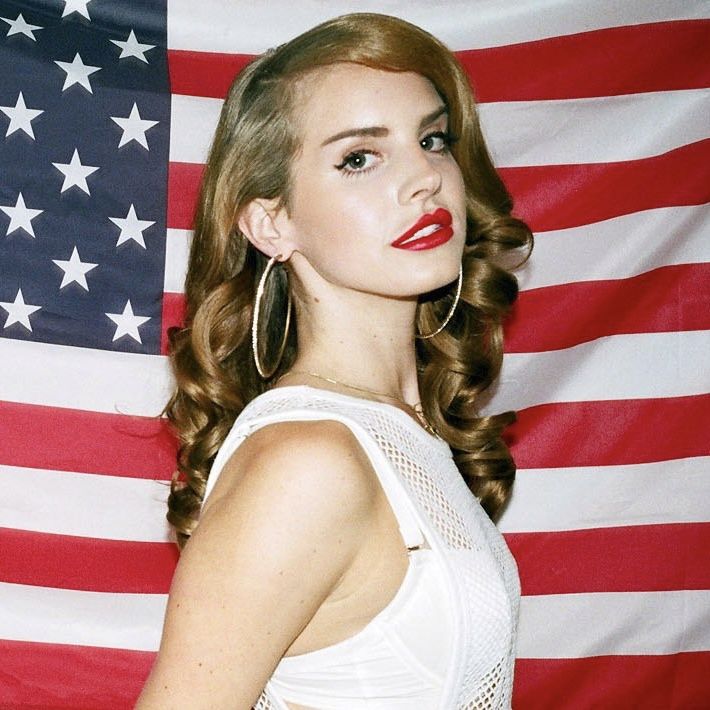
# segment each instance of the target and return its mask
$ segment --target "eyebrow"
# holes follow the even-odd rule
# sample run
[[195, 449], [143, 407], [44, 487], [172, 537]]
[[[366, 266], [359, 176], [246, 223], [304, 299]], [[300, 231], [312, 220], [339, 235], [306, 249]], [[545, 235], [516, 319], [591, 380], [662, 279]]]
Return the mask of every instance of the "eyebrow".
[[[345, 130], [331, 136], [324, 141], [321, 145], [322, 147], [345, 138], [354, 137], [383, 137], [388, 135], [389, 131], [386, 127], [380, 126], [372, 126]], [[441, 116], [448, 113], [448, 109], [444, 104], [430, 113], [423, 117], [419, 126], [419, 131], [433, 122]]]

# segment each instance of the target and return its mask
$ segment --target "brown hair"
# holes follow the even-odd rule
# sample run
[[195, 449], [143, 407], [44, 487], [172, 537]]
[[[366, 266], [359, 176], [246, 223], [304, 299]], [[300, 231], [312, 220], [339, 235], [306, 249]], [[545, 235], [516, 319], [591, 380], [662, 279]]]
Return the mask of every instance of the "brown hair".
[[[250, 328], [256, 286], [267, 260], [238, 230], [236, 219], [253, 198], [278, 198], [288, 209], [290, 165], [300, 145], [294, 127], [295, 89], [300, 79], [317, 68], [346, 61], [381, 70], [418, 73], [430, 80], [448, 107], [451, 132], [459, 138], [451, 150], [462, 171], [466, 190], [467, 236], [462, 260], [463, 282], [460, 301], [448, 326], [432, 339], [416, 341], [416, 355], [425, 415], [450, 445], [459, 470], [488, 513], [495, 517], [508, 497], [516, 469], [500, 433], [514, 418], [513, 412], [479, 418], [475, 407], [479, 396], [498, 375], [502, 359], [502, 319], [517, 296], [517, 280], [496, 261], [508, 251], [519, 249], [522, 264], [532, 246], [532, 233], [523, 222], [511, 216], [512, 200], [494, 167], [484, 141], [467, 76], [452, 53], [434, 37], [399, 18], [361, 12], [329, 20], [251, 62], [237, 77], [224, 104], [202, 182], [186, 282], [187, 317], [185, 327], [171, 332], [171, 358], [177, 386], [165, 410], [179, 436], [178, 468], [171, 484], [167, 518], [175, 528], [181, 548], [197, 522], [210, 467], [233, 422], [247, 403], [269, 386], [258, 374], [251, 355]], [[277, 348], [285, 323], [286, 280], [283, 273], [271, 279], [262, 304], [268, 316], [272, 351]], [[432, 332], [445, 316], [453, 299], [453, 287], [421, 298], [417, 318], [419, 332]], [[294, 322], [275, 379], [288, 370], [297, 355]]]

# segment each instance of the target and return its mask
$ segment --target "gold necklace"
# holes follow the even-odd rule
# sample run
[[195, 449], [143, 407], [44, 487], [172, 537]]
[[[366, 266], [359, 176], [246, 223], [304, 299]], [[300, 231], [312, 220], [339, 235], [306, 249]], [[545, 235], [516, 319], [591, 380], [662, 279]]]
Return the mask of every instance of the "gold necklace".
[[317, 378], [335, 385], [338, 385], [362, 392], [382, 397], [386, 397], [398, 401], [415, 414], [417, 419], [426, 431], [437, 438], [442, 439], [438, 433], [428, 421], [424, 413], [421, 402], [411, 405], [400, 397], [349, 384], [335, 379], [324, 376], [318, 373], [309, 371], [292, 370], [278, 377], [277, 382], [287, 375], [295, 374], [308, 375]]

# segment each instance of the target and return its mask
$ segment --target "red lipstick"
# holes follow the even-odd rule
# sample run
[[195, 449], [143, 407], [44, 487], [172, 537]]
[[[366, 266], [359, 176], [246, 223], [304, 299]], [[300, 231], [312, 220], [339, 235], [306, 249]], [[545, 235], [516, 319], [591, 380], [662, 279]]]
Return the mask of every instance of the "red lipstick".
[[413, 226], [391, 243], [394, 248], [413, 250], [423, 250], [430, 249], [445, 243], [453, 236], [452, 217], [448, 210], [439, 208], [432, 213], [423, 215]]

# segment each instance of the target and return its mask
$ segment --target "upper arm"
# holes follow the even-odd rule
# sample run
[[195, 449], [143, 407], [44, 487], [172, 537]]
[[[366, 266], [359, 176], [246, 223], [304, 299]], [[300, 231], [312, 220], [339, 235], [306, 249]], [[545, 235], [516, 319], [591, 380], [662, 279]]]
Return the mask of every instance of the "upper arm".
[[282, 656], [350, 566], [370, 521], [375, 493], [367, 459], [350, 430], [335, 421], [276, 423], [254, 433], [239, 447], [226, 466], [193, 535], [184, 548], [172, 582], [159, 653], [137, 707], [250, 708]]

